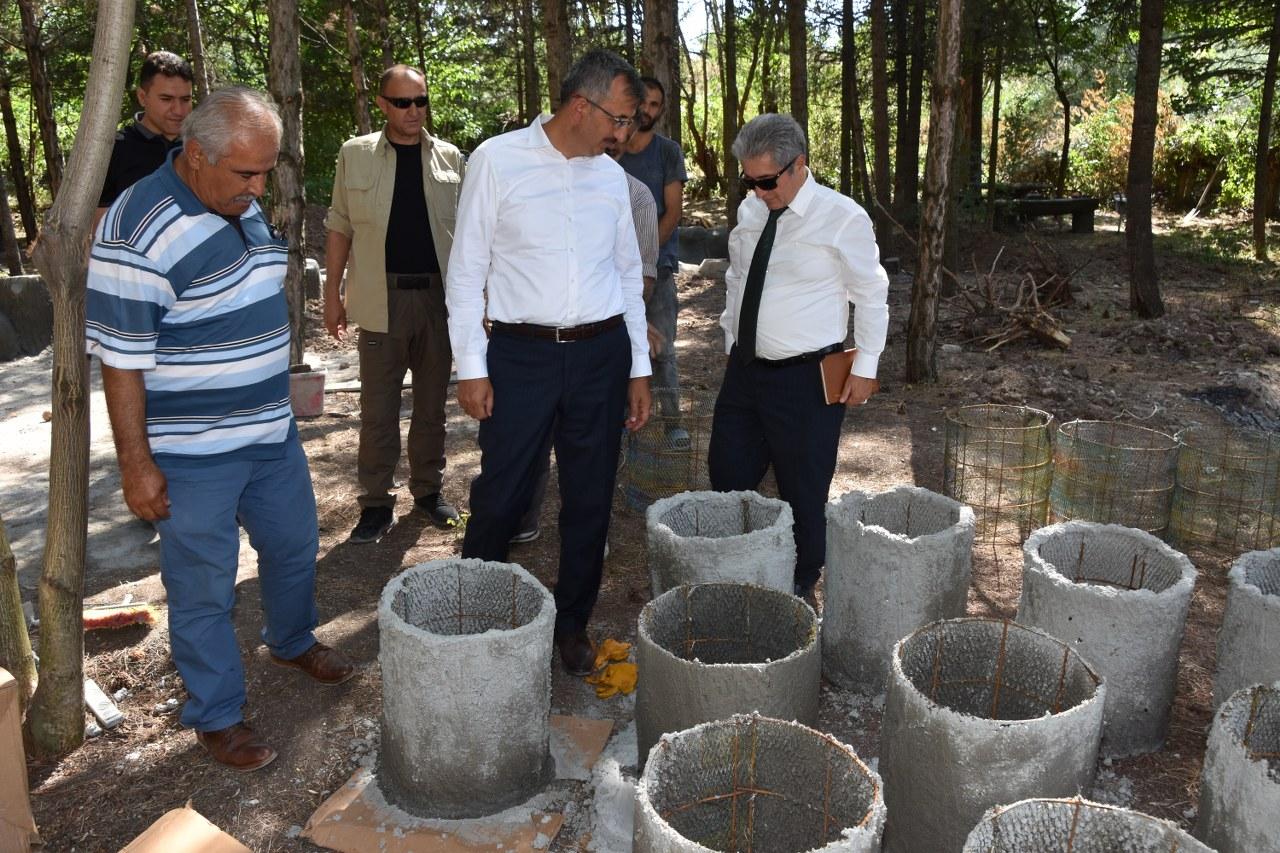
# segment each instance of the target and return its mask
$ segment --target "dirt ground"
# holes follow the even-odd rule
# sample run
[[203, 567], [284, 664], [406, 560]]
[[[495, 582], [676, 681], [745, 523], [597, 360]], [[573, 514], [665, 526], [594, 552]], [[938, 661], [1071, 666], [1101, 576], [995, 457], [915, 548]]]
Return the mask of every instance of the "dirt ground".
[[[850, 489], [877, 490], [907, 483], [942, 490], [944, 409], [983, 401], [1024, 404], [1048, 410], [1059, 419], [1116, 419], [1170, 432], [1187, 426], [1248, 420], [1275, 429], [1280, 421], [1280, 281], [1275, 268], [1223, 261], [1205, 246], [1232, 223], [1209, 223], [1198, 238], [1166, 222], [1157, 244], [1167, 316], [1139, 323], [1129, 316], [1124, 240], [1114, 221], [1101, 216], [1096, 233], [1080, 236], [1049, 220], [1027, 235], [978, 235], [963, 252], [961, 269], [987, 271], [1003, 246], [998, 275], [1006, 302], [1026, 274], [1041, 283], [1054, 272], [1071, 277], [1072, 303], [1048, 308], [1072, 341], [1065, 351], [1027, 337], [990, 351], [974, 337], [1000, 332], [991, 320], [970, 316], [964, 296], [947, 301], [941, 312], [938, 383], [912, 385], [902, 382], [910, 276], [892, 276], [890, 342], [881, 362], [882, 392], [846, 418], [833, 497]], [[396, 528], [377, 546], [353, 546], [343, 543], [357, 516], [354, 464], [358, 427], [358, 395], [329, 393], [324, 416], [300, 423], [318, 499], [321, 544], [317, 581], [321, 639], [343, 650], [358, 663], [358, 677], [336, 689], [314, 686], [297, 673], [274, 667], [260, 641], [259, 585], [251, 564], [240, 573], [236, 619], [248, 679], [247, 719], [279, 749], [280, 759], [262, 772], [241, 776], [211, 763], [165, 702], [185, 698], [162, 625], [88, 634], [86, 672], [109, 692], [122, 690], [126, 722], [58, 762], [29, 764], [33, 808], [47, 850], [116, 851], [165, 811], [187, 802], [255, 851], [317, 850], [295, 835], [311, 813], [375, 747], [381, 698], [375, 606], [386, 581], [406, 566], [459, 553], [460, 539], [426, 524], [402, 489]], [[1199, 575], [1183, 645], [1167, 746], [1153, 755], [1104, 763], [1091, 795], [1191, 826], [1194, 822], [1198, 781], [1210, 716], [1210, 686], [1230, 555], [1192, 551]], [[649, 599], [642, 515], [628, 509], [619, 494], [610, 535], [611, 549], [593, 628], [595, 635], [633, 641], [638, 610]], [[682, 381], [695, 395], [708, 400], [719, 385], [724, 353], [716, 319], [723, 305], [723, 281], [681, 275], [679, 349]], [[969, 613], [1012, 617], [1017, 609], [1021, 560], [1016, 545], [976, 548]], [[852, 745], [865, 760], [877, 757], [882, 697], [864, 697], [823, 687], [821, 727]], [[475, 425], [449, 400], [447, 495], [463, 508], [479, 461]], [[553, 712], [616, 720], [615, 732], [632, 720], [633, 698], [598, 700], [588, 686], [554, 666]], [[551, 850], [585, 850], [598, 830], [589, 783], [557, 783], [566, 821]], [[126, 591], [137, 600], [164, 601], [155, 566], [90, 578], [90, 602], [118, 602]], [[550, 585], [556, 572], [555, 490], [544, 508], [541, 539], [512, 550], [511, 557]], [[340, 362], [343, 349], [322, 337], [319, 304], [311, 304], [308, 348]]]

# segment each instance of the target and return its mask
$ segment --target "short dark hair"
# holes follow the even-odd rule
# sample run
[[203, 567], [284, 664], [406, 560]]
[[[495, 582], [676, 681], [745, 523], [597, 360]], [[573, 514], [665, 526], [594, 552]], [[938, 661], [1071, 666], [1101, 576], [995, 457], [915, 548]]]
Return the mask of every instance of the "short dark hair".
[[138, 87], [146, 89], [157, 74], [169, 77], [178, 77], [190, 83], [194, 83], [194, 72], [189, 62], [172, 52], [162, 50], [152, 52], [146, 56], [140, 69], [138, 77]]
[[416, 67], [401, 63], [390, 66], [384, 70], [379, 77], [378, 84], [378, 95], [385, 95], [385, 90], [387, 83], [397, 76], [412, 74], [417, 76], [422, 79], [425, 85], [425, 76], [424, 72]]
[[665, 87], [656, 77], [650, 76], [642, 76], [641, 81], [646, 87], [655, 88], [662, 94], [664, 105], [667, 95]]
[[594, 49], [581, 56], [567, 72], [560, 89], [560, 103], [564, 104], [576, 93], [595, 100], [601, 100], [607, 97], [614, 80], [620, 76], [624, 77], [628, 88], [628, 94], [638, 102], [643, 102], [644, 85], [637, 70], [620, 55], [606, 49]]

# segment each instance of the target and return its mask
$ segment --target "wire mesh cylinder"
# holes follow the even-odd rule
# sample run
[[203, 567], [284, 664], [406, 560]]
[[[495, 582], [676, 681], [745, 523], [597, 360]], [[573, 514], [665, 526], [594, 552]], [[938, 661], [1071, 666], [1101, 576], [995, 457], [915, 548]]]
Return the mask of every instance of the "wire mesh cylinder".
[[710, 851], [765, 851], [769, 853], [868, 853], [879, 850], [885, 814], [881, 780], [849, 747], [824, 734], [797, 723], [750, 715], [715, 721], [665, 737], [655, 749], [636, 790], [634, 850], [638, 853], [706, 853]]
[[626, 435], [623, 444], [623, 460], [618, 480], [625, 504], [630, 510], [642, 512], [655, 501], [682, 492], [710, 488], [706, 464], [714, 399], [707, 391], [658, 388], [652, 390], [653, 407], [650, 419], [640, 430]]
[[1275, 853], [1280, 850], [1280, 683], [1270, 686], [1256, 686], [1237, 691], [1219, 708], [1213, 723], [1207, 746], [1201, 784], [1197, 837], [1221, 853]]
[[1181, 547], [1197, 546], [1224, 549], [1233, 553], [1280, 546], [1280, 435], [1244, 428], [1196, 426], [1180, 431], [1177, 436], [1181, 443], [1171, 518], [1172, 535]]
[[1020, 406], [982, 404], [951, 409], [946, 412], [944, 464], [944, 494], [974, 508], [976, 524], [976, 541], [1019, 544], [1033, 530], [1046, 522], [1052, 463], [1051, 433], [1054, 417], [1046, 411]]
[[1100, 677], [1070, 646], [1034, 628], [996, 619], [967, 618], [934, 622], [900, 641], [895, 648], [881, 732], [880, 770], [884, 776], [888, 814], [884, 849], [889, 853], [960, 850], [968, 834], [989, 807], [1034, 796], [1071, 796], [1091, 785], [1095, 771], [1106, 691]]
[[1053, 456], [1053, 478], [1050, 493], [1050, 521], [1080, 520], [1124, 525], [1162, 537], [1168, 532], [1170, 511], [1176, 477], [1179, 442], [1175, 437], [1158, 431], [1126, 423], [1077, 420], [1062, 425], [1055, 438]]
[[969, 835], [963, 853], [1146, 853], [1214, 853], [1211, 850], [1168, 821], [1126, 809], [1074, 797], [1069, 799], [1031, 799], [991, 809]]

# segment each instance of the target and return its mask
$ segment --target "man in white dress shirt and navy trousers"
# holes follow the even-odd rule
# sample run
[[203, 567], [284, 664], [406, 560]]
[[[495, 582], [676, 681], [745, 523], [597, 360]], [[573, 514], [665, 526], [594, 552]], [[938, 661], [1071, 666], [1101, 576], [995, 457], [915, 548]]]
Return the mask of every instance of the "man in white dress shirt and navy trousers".
[[[825, 507], [836, 461], [845, 408], [863, 404], [877, 388], [876, 371], [887, 333], [887, 276], [880, 263], [869, 215], [853, 200], [818, 184], [807, 167], [806, 140], [798, 123], [788, 115], [766, 114], [749, 121], [740, 131], [731, 149], [741, 164], [743, 186], [751, 192], [738, 209], [738, 224], [729, 237], [730, 265], [726, 274], [726, 306], [721, 318], [729, 360], [714, 411], [708, 465], [714, 490], [755, 490], [772, 462], [780, 494], [792, 507], [797, 557], [794, 591], [810, 600], [825, 561]], [[847, 334], [850, 302], [855, 306], [854, 339], [858, 351], [838, 403], [826, 404], [818, 364], [824, 355], [841, 350]]]
[[[603, 151], [625, 139], [645, 90], [636, 70], [616, 54], [595, 49], [578, 60], [566, 76], [555, 116], [541, 116], [528, 127], [486, 140], [471, 156], [461, 194], [446, 284], [450, 337], [458, 374], [458, 397], [461, 407], [480, 422], [481, 473], [473, 480], [462, 556], [502, 561], [532, 495], [541, 453], [550, 434], [557, 457], [561, 495], [559, 572], [555, 587], [557, 647], [568, 672], [587, 674], [596, 655], [586, 628], [600, 585], [624, 410], [627, 429], [638, 430], [650, 413], [649, 364], [640, 258], [625, 172]], [[487, 339], [482, 322], [487, 311], [493, 331]]]

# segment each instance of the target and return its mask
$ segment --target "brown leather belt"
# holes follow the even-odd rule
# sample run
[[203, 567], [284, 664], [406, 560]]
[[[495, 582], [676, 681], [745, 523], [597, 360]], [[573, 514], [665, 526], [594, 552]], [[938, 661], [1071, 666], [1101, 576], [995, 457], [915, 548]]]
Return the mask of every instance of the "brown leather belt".
[[387, 285], [389, 289], [410, 290], [423, 290], [442, 287], [442, 278], [440, 273], [405, 274], [395, 273], [386, 273]]
[[557, 327], [523, 323], [506, 323], [499, 321], [492, 321], [492, 332], [508, 335], [554, 341], [560, 343], [585, 340], [622, 325], [624, 321], [623, 314], [618, 314], [601, 321], [570, 327]]

